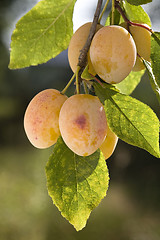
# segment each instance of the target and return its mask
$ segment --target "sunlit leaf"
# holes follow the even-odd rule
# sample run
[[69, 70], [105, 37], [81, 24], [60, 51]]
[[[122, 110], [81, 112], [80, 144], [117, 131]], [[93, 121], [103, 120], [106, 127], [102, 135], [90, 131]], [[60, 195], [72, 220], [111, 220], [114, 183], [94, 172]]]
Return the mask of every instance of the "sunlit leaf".
[[[143, 103], [131, 97], [117, 92], [108, 88], [108, 85], [104, 84], [104, 87], [97, 83], [95, 83], [94, 86], [96, 93], [100, 99], [104, 103], [107, 119], [109, 126], [114, 133], [121, 139], [126, 142], [135, 146], [137, 146], [146, 150], [150, 153], [156, 157], [160, 158], [159, 145], [159, 121], [156, 115], [150, 107]], [[106, 96], [106, 100], [104, 101], [104, 96]]]
[[152, 70], [151, 63], [145, 60], [143, 60], [145, 66], [148, 74], [149, 76], [150, 81], [152, 88], [156, 95], [159, 102], [160, 104], [160, 88], [157, 83], [156, 80], [156, 79]]
[[157, 33], [152, 34], [151, 39], [151, 64], [154, 76], [155, 76], [155, 81], [159, 88], [160, 88], [160, 34], [159, 32], [155, 32]]
[[88, 218], [91, 212], [100, 202], [105, 196], [108, 188], [109, 180], [108, 170], [103, 155], [99, 150], [90, 156], [84, 157], [79, 156], [74, 153], [66, 146], [61, 137], [60, 137], [54, 148], [54, 151], [47, 164], [46, 169], [48, 191], [54, 203], [58, 208], [63, 216], [74, 226], [77, 231], [85, 227]]
[[53, 0], [42, 0], [35, 5], [30, 11], [19, 20], [14, 31], [12, 35], [11, 49], [10, 60], [9, 68], [14, 69], [27, 67], [33, 65], [37, 65], [46, 62], [57, 55], [68, 47], [69, 42], [73, 33], [73, 25], [72, 21], [73, 9], [76, 0], [65, 0], [61, 1]]
[[147, 13], [145, 11], [141, 6], [136, 6], [129, 4], [126, 0], [124, 3], [123, 1], [123, 5], [128, 17], [130, 21], [142, 23], [145, 23], [149, 26], [151, 26], [151, 22], [149, 17]]

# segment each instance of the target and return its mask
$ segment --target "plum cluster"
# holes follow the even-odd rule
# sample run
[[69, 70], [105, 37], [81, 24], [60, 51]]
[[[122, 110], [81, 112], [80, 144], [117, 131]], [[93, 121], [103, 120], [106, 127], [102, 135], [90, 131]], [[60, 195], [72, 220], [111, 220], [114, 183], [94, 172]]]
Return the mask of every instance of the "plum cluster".
[[72, 151], [78, 155], [83, 156], [87, 156], [93, 154], [99, 147], [104, 154], [107, 159], [112, 153], [114, 149], [118, 139], [114, 133], [108, 128], [105, 112], [103, 106], [97, 97], [89, 94], [78, 94], [74, 95], [69, 98], [58, 91], [54, 89], [47, 89], [37, 94], [33, 99], [32, 99], [27, 108], [25, 113], [24, 120], [24, 127], [28, 138], [33, 145], [38, 148], [47, 148], [55, 144], [60, 134], [66, 144]]
[[[113, 152], [117, 144], [118, 138], [111, 130], [108, 125], [104, 108], [98, 97], [88, 94], [76, 94], [68, 98], [68, 97], [57, 90], [53, 89], [46, 89], [35, 96], [29, 104], [26, 110], [24, 118], [24, 127], [28, 138], [33, 145], [38, 148], [47, 148], [55, 144], [59, 136], [61, 136], [68, 147], [76, 154], [82, 156], [87, 156], [93, 154], [99, 147], [103, 154], [105, 159], [109, 158]], [[150, 58], [150, 32], [144, 28], [136, 26], [128, 26], [126, 23], [122, 23], [121, 26], [112, 25], [103, 27], [102, 25], [97, 25], [96, 32], [92, 40], [91, 45], [87, 57], [89, 73], [94, 76], [97, 75], [104, 81], [110, 84], [118, 83], [125, 79], [131, 71], [138, 71], [143, 70], [144, 66], [140, 56], [149, 62]], [[80, 27], [74, 34], [70, 42], [68, 50], [68, 57], [71, 69], [75, 73], [77, 70], [78, 59], [81, 51], [87, 39], [91, 25], [91, 23], [89, 22]]]

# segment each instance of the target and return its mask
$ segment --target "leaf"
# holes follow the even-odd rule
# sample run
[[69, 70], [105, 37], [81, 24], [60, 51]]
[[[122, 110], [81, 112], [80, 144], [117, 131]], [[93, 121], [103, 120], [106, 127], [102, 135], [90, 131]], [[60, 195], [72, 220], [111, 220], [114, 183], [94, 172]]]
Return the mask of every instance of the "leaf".
[[[114, 25], [119, 25], [120, 19], [120, 13], [116, 10], [118, 9], [115, 9], [114, 14]], [[106, 21], [105, 26], [111, 25], [112, 21], [112, 13], [111, 10], [108, 16]]]
[[87, 80], [93, 80], [94, 78], [95, 77], [91, 75], [88, 70], [88, 63], [81, 75], [81, 78]]
[[[120, 21], [120, 13], [116, 10], [118, 9], [115, 9], [114, 14], [114, 25], [118, 25]], [[111, 24], [112, 22], [112, 13], [111, 15]]]
[[109, 26], [111, 23], [111, 14], [109, 14], [106, 20], [105, 25], [105, 26]]
[[121, 93], [128, 95], [130, 95], [134, 90], [137, 86], [141, 80], [142, 77], [144, 73], [144, 70], [137, 72], [133, 72], [133, 71], [121, 82], [117, 84], [114, 85], [119, 89]]
[[58, 208], [61, 212], [61, 213], [75, 228], [78, 231], [85, 227], [88, 218], [92, 210], [100, 203], [101, 199], [105, 197], [109, 182], [109, 178], [108, 171], [105, 160], [102, 153], [101, 154], [99, 150], [90, 156], [84, 157], [79, 156], [74, 153], [66, 146], [61, 137], [60, 137], [54, 148], [54, 151], [48, 162], [46, 166], [46, 171], [48, 190], [49, 194], [52, 198], [53, 202]]
[[[104, 106], [109, 126], [111, 129], [119, 138], [128, 143], [146, 150], [147, 151], [156, 157], [160, 158], [159, 145], [159, 121], [156, 115], [150, 107], [139, 101], [131, 97], [117, 92], [108, 88], [108, 85], [104, 84], [104, 88], [95, 82], [94, 87], [97, 95], [102, 102], [104, 102]], [[105, 102], [104, 97], [106, 98]]]
[[151, 27], [151, 23], [150, 19], [148, 15], [145, 11], [141, 6], [135, 6], [130, 4], [126, 1], [122, 3], [124, 4], [123, 5], [128, 17], [130, 21], [142, 23], [146, 23], [147, 25]]
[[12, 69], [22, 68], [47, 62], [47, 61], [56, 56], [61, 52], [67, 48], [70, 40], [73, 33], [73, 25], [72, 21], [73, 9], [76, 0], [42, 0], [35, 5], [30, 11], [19, 20], [14, 31], [13, 32], [12, 36], [10, 60], [9, 68]]
[[136, 6], [149, 3], [153, 1], [151, 0], [127, 0], [127, 2], [133, 5], [137, 5]]
[[155, 81], [159, 88], [160, 88], [160, 33], [158, 32], [151, 34], [151, 64], [154, 76], [155, 76]]
[[149, 76], [150, 81], [152, 88], [156, 95], [159, 102], [160, 104], [160, 88], [157, 83], [153, 72], [152, 70], [151, 63], [143, 59], [143, 62], [146, 68], [147, 72]]

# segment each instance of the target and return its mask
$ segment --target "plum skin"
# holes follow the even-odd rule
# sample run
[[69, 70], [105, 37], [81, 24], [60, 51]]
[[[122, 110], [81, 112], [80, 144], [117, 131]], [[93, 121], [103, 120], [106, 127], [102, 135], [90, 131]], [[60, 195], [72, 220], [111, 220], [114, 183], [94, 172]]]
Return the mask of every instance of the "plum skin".
[[112, 155], [116, 147], [118, 140], [118, 138], [114, 132], [113, 134], [113, 132], [108, 126], [107, 129], [107, 135], [104, 141], [100, 147], [100, 149], [102, 152], [106, 160]]
[[[137, 53], [147, 61], [150, 61], [151, 47], [151, 32], [144, 28], [139, 26], [131, 25], [129, 26], [129, 30], [135, 42], [137, 50]], [[132, 70], [133, 71], [140, 71], [144, 69], [145, 69], [145, 67], [141, 59], [137, 56], [135, 65], [134, 66]], [[122, 26], [126, 28], [127, 28], [127, 22], [126, 24], [125, 22], [120, 25]], [[145, 26], [149, 28], [151, 28], [146, 24], [142, 23], [138, 23]]]
[[61, 134], [63, 139], [66, 144], [72, 151], [78, 155], [83, 156], [89, 156], [97, 150], [104, 140], [106, 136], [107, 132], [107, 124], [105, 112], [103, 106], [97, 97], [87, 94], [78, 94], [72, 96], [66, 100], [62, 107], [60, 111], [59, 120], [59, 125]]
[[91, 43], [90, 50], [90, 57], [93, 67], [95, 71], [99, 76], [102, 79], [106, 82], [112, 84], [119, 83], [128, 76], [132, 69], [135, 63], [137, 54], [136, 47], [135, 43], [130, 33], [124, 28], [120, 26], [112, 25], [110, 26], [106, 26], [102, 28], [95, 34]]
[[42, 149], [47, 148], [51, 146], [56, 143], [57, 140], [60, 135], [59, 126], [59, 113], [61, 108], [63, 104], [66, 100], [67, 96], [61, 94], [58, 90], [54, 89], [47, 89], [38, 93], [30, 102], [26, 110], [24, 117], [24, 127], [27, 137], [34, 147]]

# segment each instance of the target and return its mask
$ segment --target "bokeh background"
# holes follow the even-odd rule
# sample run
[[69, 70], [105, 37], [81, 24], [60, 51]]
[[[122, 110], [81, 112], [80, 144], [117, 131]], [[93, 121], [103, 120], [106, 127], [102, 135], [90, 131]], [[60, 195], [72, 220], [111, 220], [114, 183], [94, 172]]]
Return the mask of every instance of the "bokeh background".
[[[77, 233], [74, 229], [61, 215], [57, 208], [52, 204], [52, 200], [48, 195], [46, 185], [45, 166], [49, 157], [52, 152], [52, 147], [46, 150], [40, 150], [36, 149], [30, 144], [25, 135], [23, 127], [23, 118], [26, 107], [33, 96], [40, 91], [47, 88], [54, 88], [62, 90], [72, 74], [68, 64], [67, 55], [67, 51], [65, 51], [57, 57], [45, 64], [20, 70], [8, 70], [10, 41], [11, 35], [17, 20], [36, 4], [37, 0], [1, 0], [0, 3], [0, 239], [3, 240], [71, 240], [90, 239], [95, 240], [99, 239], [120, 240], [160, 240], [160, 160], [155, 158], [145, 151], [127, 144], [119, 140], [116, 150], [112, 156], [107, 162], [110, 174], [110, 187], [107, 196], [96, 209], [92, 212], [85, 229]], [[160, 116], [159, 106], [154, 94], [151, 89], [148, 78], [145, 74], [143, 79], [132, 95], [136, 98], [146, 103]], [[90, 21], [96, 5], [97, 0], [78, 0], [76, 5], [74, 18], [74, 30], [86, 21]], [[145, 6], [145, 9], [151, 18], [154, 30], [160, 31], [160, 0], [153, 0], [153, 2]], [[74, 91], [72, 86], [69, 94]]]

